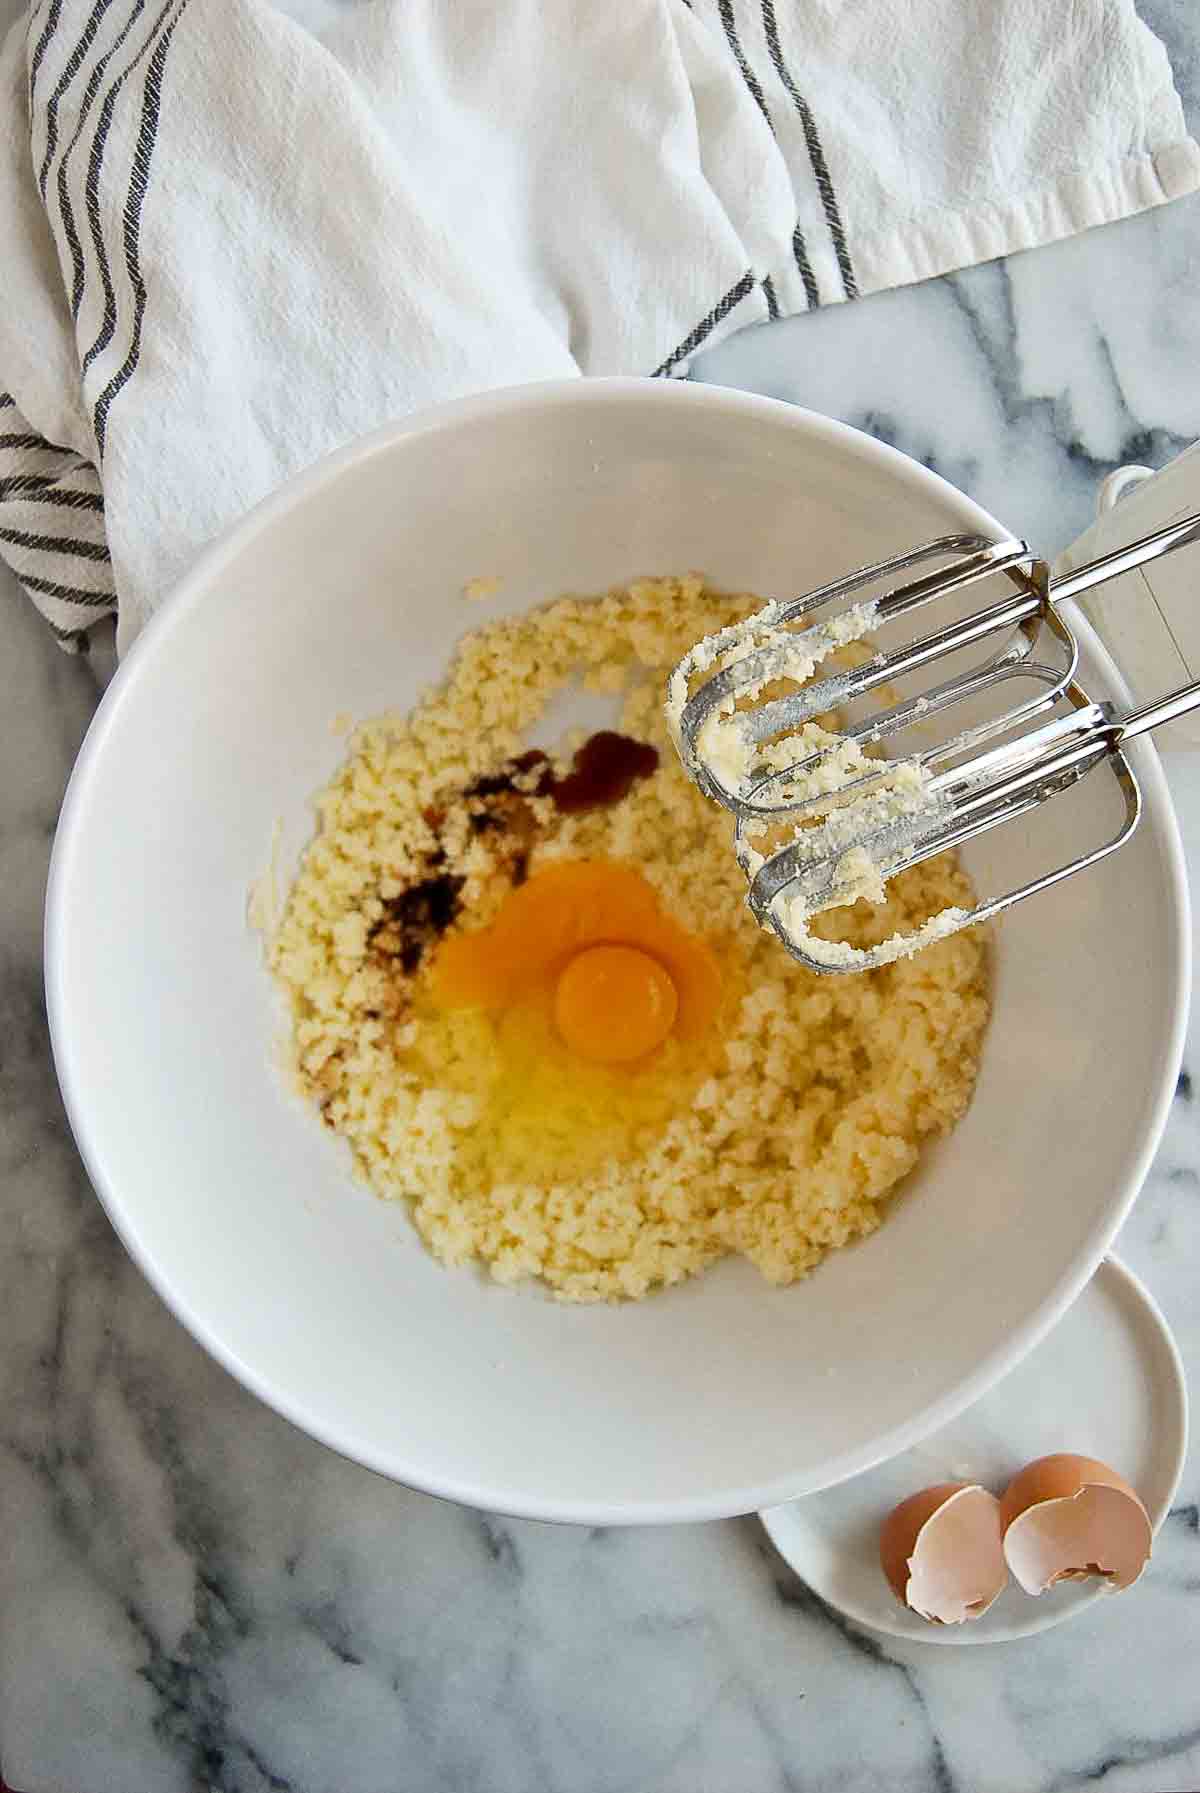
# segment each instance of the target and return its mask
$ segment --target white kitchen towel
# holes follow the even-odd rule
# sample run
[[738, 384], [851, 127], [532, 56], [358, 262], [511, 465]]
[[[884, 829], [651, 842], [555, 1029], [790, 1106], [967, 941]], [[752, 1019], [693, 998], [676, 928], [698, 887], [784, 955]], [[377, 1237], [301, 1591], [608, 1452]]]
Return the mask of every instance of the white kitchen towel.
[[1151, 206], [1200, 187], [1200, 148], [1188, 136], [1164, 51], [1126, 0], [391, 0], [344, 4], [303, 25], [265, 0], [36, 0], [0, 55], [0, 550], [64, 644], [78, 646], [97, 617], [116, 608], [122, 650], [207, 540], [296, 469], [359, 432], [432, 401], [499, 385], [580, 373], [682, 374], [697, 348], [749, 323], [845, 300], [1030, 246]]

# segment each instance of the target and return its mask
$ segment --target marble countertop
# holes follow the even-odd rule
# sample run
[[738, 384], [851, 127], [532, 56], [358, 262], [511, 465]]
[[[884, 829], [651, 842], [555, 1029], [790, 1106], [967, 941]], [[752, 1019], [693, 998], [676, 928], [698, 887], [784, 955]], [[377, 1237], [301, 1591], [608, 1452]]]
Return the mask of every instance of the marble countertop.
[[[780, 1563], [754, 1519], [666, 1530], [586, 1531], [499, 1520], [411, 1493], [333, 1456], [247, 1395], [184, 1333], [126, 1258], [87, 1183], [67, 1130], [50, 1062], [41, 981], [40, 922], [47, 859], [64, 782], [104, 680], [104, 662], [66, 659], [7, 581], [0, 667], [0, 1275], [0, 1764], [20, 1793], [266, 1793], [467, 1793], [767, 1793], [827, 1787], [1040, 1792], [1097, 1782], [1128, 1793], [1200, 1788], [1200, 1452], [1194, 1452], [1147, 1581], [1121, 1605], [1020, 1644], [954, 1652], [878, 1639], [840, 1622]], [[745, 335], [707, 357], [697, 375], [804, 403], [871, 430], [933, 466], [1051, 553], [1088, 523], [1100, 477], [1123, 461], [1160, 464], [1200, 435], [1200, 198], [1011, 261]], [[1158, 1158], [1118, 1249], [1158, 1296], [1200, 1388], [1200, 1095], [1185, 1072]], [[1196, 130], [1200, 112], [1200, 29], [1190, 0], [1146, 0], [1141, 9], [1168, 43]], [[1167, 764], [1193, 869], [1200, 872], [1200, 758]], [[1186, 1062], [1200, 1072], [1200, 1033], [1194, 1023]]]

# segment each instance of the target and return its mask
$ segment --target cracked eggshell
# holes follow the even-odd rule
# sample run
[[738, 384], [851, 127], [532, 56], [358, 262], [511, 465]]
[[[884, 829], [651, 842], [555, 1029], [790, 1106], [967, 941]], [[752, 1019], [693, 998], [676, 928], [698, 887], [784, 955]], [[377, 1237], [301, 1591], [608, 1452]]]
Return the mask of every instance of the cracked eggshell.
[[900, 1602], [933, 1623], [956, 1624], [974, 1619], [988, 1610], [1007, 1584], [1008, 1576], [1002, 1545], [999, 1503], [991, 1492], [974, 1483], [950, 1482], [932, 1486], [909, 1497], [886, 1517], [880, 1532], [880, 1559], [885, 1577]]
[[1010, 1483], [1000, 1501], [1004, 1556], [1012, 1573], [1025, 1592], [1035, 1596], [1068, 1579], [1105, 1579], [1117, 1591], [1136, 1582], [1151, 1554], [1152, 1526], [1142, 1501], [1124, 1478], [1099, 1460], [1060, 1452], [1031, 1462]]

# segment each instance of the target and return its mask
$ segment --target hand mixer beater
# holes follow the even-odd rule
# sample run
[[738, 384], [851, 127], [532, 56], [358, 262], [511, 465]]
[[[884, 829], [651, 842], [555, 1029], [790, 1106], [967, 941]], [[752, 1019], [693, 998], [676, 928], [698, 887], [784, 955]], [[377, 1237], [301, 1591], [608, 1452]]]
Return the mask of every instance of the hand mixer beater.
[[[773, 929], [792, 956], [816, 972], [871, 969], [911, 953], [931, 940], [986, 919], [1100, 860], [1127, 841], [1139, 821], [1141, 795], [1126, 743], [1200, 705], [1200, 683], [1191, 683], [1136, 709], [1091, 700], [1076, 681], [1078, 643], [1060, 607], [1065, 601], [1154, 558], [1200, 540], [1200, 515], [1190, 515], [1055, 580], [1022, 539], [950, 534], [850, 574], [795, 600], [772, 604], [694, 647], [671, 674], [666, 709], [681, 762], [697, 785], [736, 816], [735, 851], [749, 882], [748, 903], [760, 925]], [[879, 901], [888, 880], [911, 866], [1026, 814], [1105, 764], [1115, 775], [1125, 802], [1115, 834], [1016, 888], [934, 917], [924, 928], [861, 951], [818, 939], [807, 925], [817, 914], [865, 895]], [[892, 627], [935, 603], [952, 614], [932, 633], [876, 648]], [[984, 582], [1003, 582], [1002, 594], [976, 608], [966, 607]], [[940, 719], [943, 737], [905, 752]], [[815, 677], [826, 662], [860, 660]], [[1012, 692], [1019, 701], [997, 710], [997, 697]]]

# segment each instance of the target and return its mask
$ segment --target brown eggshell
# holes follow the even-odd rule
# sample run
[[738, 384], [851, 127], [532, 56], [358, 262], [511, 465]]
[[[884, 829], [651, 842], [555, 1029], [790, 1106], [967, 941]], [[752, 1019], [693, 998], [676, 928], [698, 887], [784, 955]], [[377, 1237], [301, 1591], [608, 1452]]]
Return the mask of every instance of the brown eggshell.
[[995, 1496], [975, 1483], [951, 1482], [932, 1486], [909, 1497], [890, 1513], [880, 1529], [880, 1559], [884, 1574], [899, 1602], [932, 1622], [945, 1624], [967, 1622], [987, 1611], [1009, 1579], [1002, 1548], [999, 1509]]
[[1058, 1453], [1030, 1462], [1011, 1482], [1000, 1500], [1004, 1556], [1014, 1576], [1025, 1591], [1036, 1596], [1065, 1579], [1103, 1578], [1116, 1590], [1136, 1582], [1151, 1554], [1152, 1530], [1147, 1512], [1133, 1488], [1119, 1473], [1098, 1460], [1069, 1453]]

